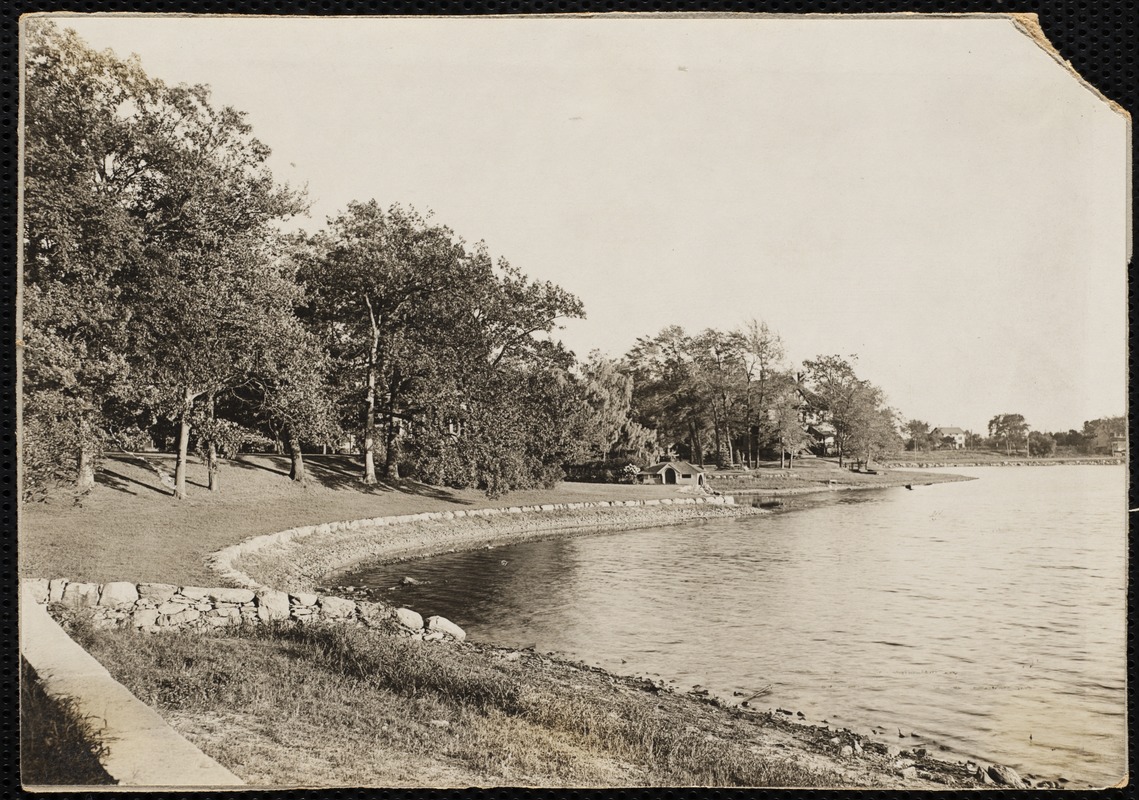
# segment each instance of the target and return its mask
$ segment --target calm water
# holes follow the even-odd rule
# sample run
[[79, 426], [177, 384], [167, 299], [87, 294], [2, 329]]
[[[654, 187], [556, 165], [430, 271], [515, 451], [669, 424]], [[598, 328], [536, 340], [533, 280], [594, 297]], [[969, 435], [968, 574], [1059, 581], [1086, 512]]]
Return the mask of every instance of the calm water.
[[[1023, 773], [1102, 785], [1115, 783], [1125, 773], [1126, 573], [1126, 468], [1110, 466], [954, 469], [981, 480], [928, 487], [837, 493], [761, 517], [539, 542], [439, 557], [355, 573], [343, 582], [376, 587], [388, 600], [450, 618], [480, 641], [561, 653], [623, 673], [655, 674], [725, 696], [772, 687], [756, 705], [801, 710], [810, 721], [835, 724], [906, 746], [921, 744], [949, 758], [973, 757], [1011, 765]], [[430, 584], [391, 588], [406, 574]]]

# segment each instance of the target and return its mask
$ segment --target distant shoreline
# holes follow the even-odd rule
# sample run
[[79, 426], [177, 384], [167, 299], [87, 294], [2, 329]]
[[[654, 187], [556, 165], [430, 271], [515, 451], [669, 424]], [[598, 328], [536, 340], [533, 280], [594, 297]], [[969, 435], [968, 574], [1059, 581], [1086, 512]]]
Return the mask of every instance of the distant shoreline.
[[1086, 466], [1124, 465], [1127, 461], [1123, 458], [1033, 458], [990, 460], [972, 460], [968, 459], [940, 462], [910, 461], [889, 462], [889, 468], [909, 468], [922, 469], [935, 468], [1025, 466], [1088, 465]]

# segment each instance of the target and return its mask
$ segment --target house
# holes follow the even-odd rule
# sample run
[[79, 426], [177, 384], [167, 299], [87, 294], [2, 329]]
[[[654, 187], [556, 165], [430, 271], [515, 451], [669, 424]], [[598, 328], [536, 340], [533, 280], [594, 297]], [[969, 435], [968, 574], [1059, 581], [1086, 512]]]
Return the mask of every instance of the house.
[[835, 440], [836, 430], [832, 424], [824, 422], [819, 422], [812, 424], [808, 424], [806, 428], [807, 433], [812, 437], [813, 441], [811, 446], [813, 451], [818, 455], [825, 456], [832, 454], [835, 450]]
[[[958, 427], [938, 427], [931, 430], [931, 435], [937, 442], [946, 444], [954, 449], [964, 449], [967, 435], [965, 430]], [[951, 443], [946, 441], [951, 439]]]
[[703, 469], [685, 461], [663, 461], [641, 470], [637, 475], [637, 482], [644, 484], [677, 485], [696, 485], [702, 487], [706, 485], [706, 475]]
[[1111, 439], [1110, 451], [1113, 456], [1122, 456], [1127, 454], [1127, 442], [1125, 436], [1113, 436]]

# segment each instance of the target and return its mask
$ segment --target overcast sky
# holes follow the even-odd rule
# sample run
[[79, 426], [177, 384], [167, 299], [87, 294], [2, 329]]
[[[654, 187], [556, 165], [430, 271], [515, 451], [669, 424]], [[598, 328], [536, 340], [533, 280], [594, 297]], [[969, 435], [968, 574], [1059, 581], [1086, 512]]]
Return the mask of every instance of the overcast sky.
[[882, 386], [904, 416], [981, 431], [995, 413], [1022, 413], [1037, 429], [1064, 429], [1125, 410], [1128, 123], [1007, 20], [987, 18], [479, 19], [283, 19], [106, 16], [63, 19], [95, 47], [139, 55], [147, 72], [170, 82], [207, 83], [217, 101], [245, 111], [258, 136], [273, 149], [272, 165], [279, 178], [309, 187], [313, 230], [353, 199], [412, 204], [536, 278], [553, 280], [582, 297], [589, 319], [568, 324], [560, 336], [581, 356], [596, 347], [615, 356], [667, 325], [731, 328], [758, 317], [779, 331], [796, 362], [823, 353], [858, 354], [861, 374]]

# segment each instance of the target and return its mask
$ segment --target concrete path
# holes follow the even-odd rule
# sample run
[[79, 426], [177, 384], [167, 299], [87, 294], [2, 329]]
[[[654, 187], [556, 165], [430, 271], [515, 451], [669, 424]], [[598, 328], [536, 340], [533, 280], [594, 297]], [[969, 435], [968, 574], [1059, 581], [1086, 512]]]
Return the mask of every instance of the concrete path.
[[[20, 602], [20, 625], [21, 653], [37, 673], [48, 695], [74, 698], [79, 712], [101, 723], [100, 738], [106, 745], [108, 752], [102, 763], [104, 769], [120, 786], [205, 788], [241, 785], [243, 781], [207, 756], [168, 725], [158, 714], [112, 678], [108, 671], [69, 637], [40, 604], [22, 587]], [[87, 787], [93, 789], [113, 787]]]

